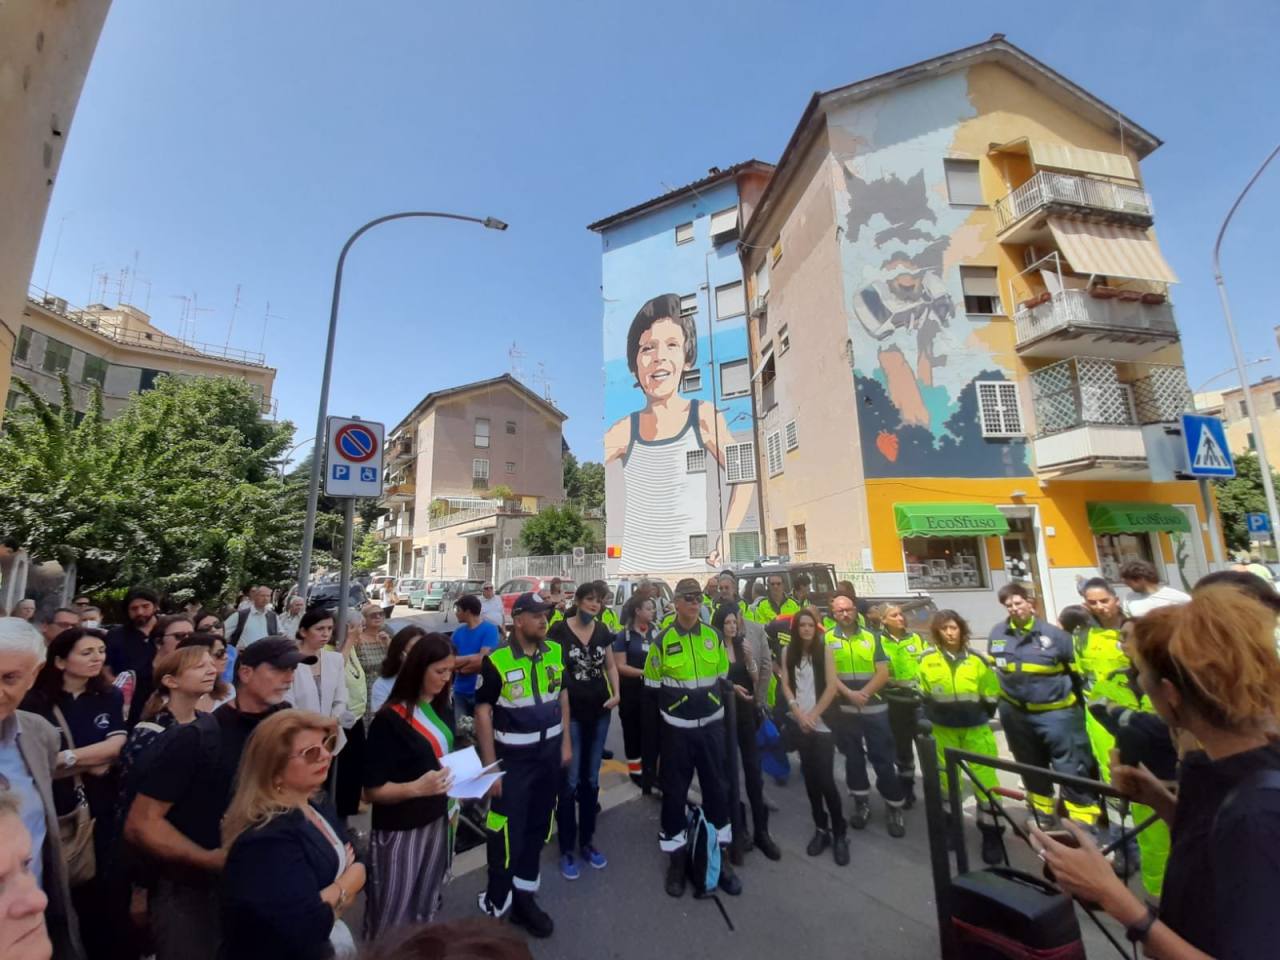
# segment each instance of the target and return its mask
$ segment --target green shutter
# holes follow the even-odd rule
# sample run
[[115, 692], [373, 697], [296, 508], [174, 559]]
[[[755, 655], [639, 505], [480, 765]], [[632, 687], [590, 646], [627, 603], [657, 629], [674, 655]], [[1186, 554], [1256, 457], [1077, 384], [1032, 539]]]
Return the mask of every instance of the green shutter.
[[993, 505], [976, 503], [914, 503], [910, 504], [895, 504], [894, 509], [896, 526], [899, 537], [938, 536], [992, 536], [1006, 534], [1009, 529], [1006, 517]]
[[1171, 505], [1164, 504], [1133, 502], [1093, 502], [1087, 504], [1089, 526], [1096, 533], [1105, 534], [1162, 532], [1174, 532], [1191, 533], [1191, 525], [1184, 513]]

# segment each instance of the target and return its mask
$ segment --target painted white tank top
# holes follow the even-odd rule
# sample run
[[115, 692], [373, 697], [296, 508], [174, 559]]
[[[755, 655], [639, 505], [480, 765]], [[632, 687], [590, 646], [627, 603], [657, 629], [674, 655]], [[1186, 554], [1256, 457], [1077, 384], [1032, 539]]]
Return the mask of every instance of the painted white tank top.
[[[644, 441], [639, 434], [639, 412], [631, 413], [629, 447], [623, 458], [623, 472], [625, 485], [623, 538], [620, 573], [684, 571], [705, 562], [702, 557], [690, 558], [689, 537], [708, 534], [707, 505], [707, 481], [709, 470], [718, 468], [715, 460], [705, 449], [698, 426], [699, 400], [690, 402], [689, 418], [683, 429], [676, 437], [660, 441]], [[689, 453], [703, 450], [704, 470], [689, 473]]]

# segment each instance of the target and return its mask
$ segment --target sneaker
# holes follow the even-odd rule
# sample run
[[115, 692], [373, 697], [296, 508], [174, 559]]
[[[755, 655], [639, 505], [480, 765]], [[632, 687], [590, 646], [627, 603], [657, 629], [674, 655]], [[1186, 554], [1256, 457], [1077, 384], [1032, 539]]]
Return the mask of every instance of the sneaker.
[[754, 844], [767, 858], [773, 861], [779, 861], [781, 858], [781, 850], [768, 832], [764, 832], [755, 834], [754, 840]]
[[482, 890], [478, 896], [478, 905], [481, 912], [487, 916], [495, 919], [499, 919], [504, 916], [510, 907], [512, 902], [512, 896], [509, 892], [506, 900], [500, 907], [493, 904], [489, 899], [486, 890]]
[[547, 913], [541, 909], [532, 893], [517, 890], [514, 895], [511, 916], [512, 923], [524, 927], [530, 935], [536, 938], [546, 938], [551, 936], [554, 929], [554, 923]]
[[671, 854], [667, 871], [665, 883], [665, 889], [668, 895], [677, 898], [681, 897], [685, 894], [687, 881], [686, 874], [687, 867], [685, 850], [682, 849]]
[[894, 838], [901, 838], [905, 836], [905, 827], [902, 807], [887, 805], [886, 808], [887, 830], [889, 835]]
[[584, 859], [589, 863], [591, 867], [598, 870], [607, 867], [608, 861], [606, 857], [596, 848], [590, 844], [586, 844], [581, 849], [581, 853]]
[[737, 897], [742, 891], [742, 883], [730, 866], [726, 859], [722, 857], [718, 883], [718, 887], [728, 895]]
[[578, 879], [580, 875], [579, 869], [572, 854], [562, 854], [560, 858], [560, 871], [562, 875], [566, 880], [573, 881]]
[[1003, 863], [1005, 858], [1002, 837], [1004, 830], [1002, 825], [979, 821], [978, 826], [981, 836], [981, 858], [984, 864], [993, 866]]
[[850, 854], [847, 836], [842, 833], [834, 838], [833, 845], [833, 859], [837, 866], [847, 866], [850, 861]]
[[854, 809], [849, 822], [851, 827], [858, 830], [865, 829], [870, 819], [871, 813], [870, 801], [865, 795], [854, 795]]
[[806, 847], [806, 854], [813, 857], [819, 856], [831, 843], [831, 834], [829, 830], [817, 829]]

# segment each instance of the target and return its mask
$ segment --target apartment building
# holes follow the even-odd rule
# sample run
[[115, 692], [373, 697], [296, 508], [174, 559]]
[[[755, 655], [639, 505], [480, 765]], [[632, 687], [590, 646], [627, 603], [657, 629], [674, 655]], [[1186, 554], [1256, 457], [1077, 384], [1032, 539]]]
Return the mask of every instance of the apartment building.
[[429, 393], [387, 435], [384, 470], [387, 481], [382, 502], [389, 512], [380, 518], [374, 532], [388, 545], [388, 575], [447, 579], [490, 578], [501, 557], [523, 554], [518, 538], [525, 522], [544, 506], [564, 502], [562, 426], [567, 415], [509, 374]]
[[762, 554], [747, 328], [749, 305], [736, 243], [773, 169], [771, 164], [751, 160], [723, 169], [713, 167], [705, 177], [593, 223], [588, 227], [601, 235], [605, 401], [606, 537], [609, 570], [616, 573], [701, 574], [728, 561], [750, 561]]
[[998, 614], [994, 591], [1012, 578], [1032, 585], [1041, 609], [1051, 614], [1077, 600], [1076, 577], [1102, 574], [1113, 579], [1127, 557], [1152, 559], [1171, 583], [1183, 588], [1207, 570], [1207, 520], [1195, 484], [1175, 479], [1183, 465], [1175, 421], [1191, 404], [1169, 289], [1176, 280], [1151, 231], [1156, 218], [1138, 166], [1162, 141], [1122, 113], [997, 35], [986, 42], [813, 96], [744, 229], [740, 250], [751, 299], [760, 303], [749, 325], [764, 526], [770, 551], [827, 561], [870, 578], [879, 594], [922, 590], [984, 624]]
[[[61, 375], [69, 379], [76, 414], [84, 414], [95, 386], [102, 391], [104, 417], [111, 418], [121, 411], [132, 394], [149, 390], [159, 375], [237, 377], [250, 384], [265, 415], [274, 416], [276, 408], [272, 390], [277, 370], [267, 365], [263, 354], [229, 347], [198, 343], [174, 337], [157, 328], [145, 312], [126, 304], [110, 307], [99, 303], [82, 309], [70, 306], [67, 301], [40, 291], [29, 293], [18, 330], [12, 361], [12, 375], [24, 380], [53, 405], [62, 404]], [[11, 385], [6, 398], [6, 410], [23, 401], [23, 395]]]
[[[1195, 397], [1197, 412], [1218, 417], [1224, 421], [1228, 444], [1232, 454], [1254, 453], [1257, 449], [1257, 442], [1250, 423], [1242, 388], [1235, 387], [1223, 390], [1198, 393]], [[1275, 469], [1280, 462], [1280, 378], [1269, 375], [1250, 385], [1250, 392], [1268, 458]]]

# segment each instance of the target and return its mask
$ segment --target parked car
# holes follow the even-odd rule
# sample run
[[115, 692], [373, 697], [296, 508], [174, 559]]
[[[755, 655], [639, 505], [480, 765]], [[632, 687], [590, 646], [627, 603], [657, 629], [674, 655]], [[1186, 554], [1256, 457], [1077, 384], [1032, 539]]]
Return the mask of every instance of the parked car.
[[408, 607], [426, 610], [437, 610], [441, 609], [452, 581], [444, 580], [423, 580], [417, 589], [408, 594]]
[[423, 578], [407, 577], [402, 577], [396, 582], [392, 592], [397, 603], [405, 603], [408, 597], [416, 590], [423, 588], [426, 582]]
[[674, 595], [670, 584], [661, 578], [642, 576], [628, 576], [607, 581], [613, 594], [612, 608], [620, 616], [624, 606], [632, 597], [641, 581], [646, 580], [658, 586], [657, 609], [659, 623], [666, 613], [674, 609]]
[[834, 594], [837, 575], [833, 564], [816, 562], [758, 562], [735, 567], [739, 595], [750, 605], [754, 599], [753, 591], [756, 584], [766, 585], [770, 576], [778, 575], [782, 577], [788, 596], [792, 593], [793, 578], [802, 572], [809, 577], [811, 602], [823, 613], [828, 611], [831, 598]]
[[[510, 623], [512, 606], [517, 598], [524, 592], [537, 592], [545, 596], [549, 588], [552, 577], [520, 576], [511, 579], [500, 585], [496, 592], [503, 602], [505, 622]], [[572, 597], [578, 585], [574, 580], [560, 578], [564, 594], [568, 599]]]
[[[327, 582], [313, 585], [308, 588], [307, 606], [309, 610], [318, 607], [331, 612], [337, 611], [339, 605], [340, 589], [340, 584]], [[350, 583], [348, 591], [348, 605], [349, 609], [358, 613], [368, 600], [364, 587], [357, 583]]]

